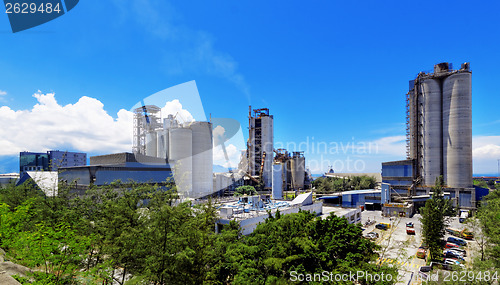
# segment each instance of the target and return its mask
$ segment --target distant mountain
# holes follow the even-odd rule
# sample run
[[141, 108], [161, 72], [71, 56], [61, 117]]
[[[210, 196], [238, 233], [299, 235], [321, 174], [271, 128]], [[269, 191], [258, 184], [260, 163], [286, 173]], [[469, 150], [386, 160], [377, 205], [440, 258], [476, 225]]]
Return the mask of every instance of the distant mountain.
[[0, 174], [13, 173], [18, 173], [19, 171], [19, 158], [18, 154], [13, 156], [0, 156]]
[[213, 171], [214, 173], [227, 172], [229, 171], [229, 169], [225, 167], [218, 165], [213, 165]]

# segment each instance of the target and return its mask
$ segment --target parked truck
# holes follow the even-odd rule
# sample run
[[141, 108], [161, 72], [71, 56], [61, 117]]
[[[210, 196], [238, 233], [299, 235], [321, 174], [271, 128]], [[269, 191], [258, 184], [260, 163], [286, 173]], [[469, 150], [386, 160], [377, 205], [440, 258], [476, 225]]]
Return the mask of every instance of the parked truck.
[[446, 228], [446, 232], [454, 236], [470, 240], [473, 238], [473, 234], [469, 231], [467, 229], [459, 230], [450, 228]]
[[462, 223], [469, 217], [469, 211], [465, 210], [461, 210], [460, 213], [459, 222]]

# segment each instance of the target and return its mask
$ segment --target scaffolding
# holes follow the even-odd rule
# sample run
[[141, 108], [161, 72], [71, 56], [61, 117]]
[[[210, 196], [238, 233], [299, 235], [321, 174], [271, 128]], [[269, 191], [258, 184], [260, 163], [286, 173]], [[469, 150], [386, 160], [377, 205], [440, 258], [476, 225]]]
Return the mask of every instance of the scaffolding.
[[133, 153], [146, 154], [146, 134], [153, 131], [158, 128], [162, 128], [161, 117], [161, 108], [154, 105], [144, 105], [134, 110], [133, 127]]

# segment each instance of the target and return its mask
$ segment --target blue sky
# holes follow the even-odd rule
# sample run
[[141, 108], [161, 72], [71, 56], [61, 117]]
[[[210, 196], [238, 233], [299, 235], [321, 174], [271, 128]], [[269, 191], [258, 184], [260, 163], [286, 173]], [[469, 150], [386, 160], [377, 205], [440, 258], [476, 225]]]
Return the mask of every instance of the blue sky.
[[[248, 105], [257, 108], [268, 107], [275, 118], [275, 142], [285, 145], [309, 146], [306, 157], [313, 172], [321, 172], [333, 164], [336, 171], [380, 172], [380, 161], [404, 159], [405, 111], [405, 96], [409, 82], [419, 71], [430, 71], [437, 62], [451, 62], [458, 68], [462, 62], [471, 61], [473, 101], [474, 173], [496, 173], [500, 150], [500, 116], [497, 111], [500, 101], [499, 90], [495, 85], [500, 77], [500, 20], [498, 16], [500, 5], [497, 1], [456, 1], [450, 2], [422, 1], [418, 3], [403, 1], [212, 1], [103, 0], [99, 1], [82, 1], [69, 13], [51, 22], [27, 31], [12, 34], [6, 14], [0, 16], [0, 95], [0, 122], [5, 125], [0, 142], [0, 172], [11, 172], [15, 154], [19, 149], [35, 151], [51, 147], [99, 154], [125, 150], [129, 147], [123, 138], [117, 139], [126, 129], [127, 114], [120, 110], [128, 110], [141, 99], [171, 86], [195, 80], [207, 116], [237, 119], [242, 125], [243, 136], [246, 140]], [[56, 121], [46, 120], [44, 116], [50, 116], [50, 110], [59, 110], [66, 105], [65, 114], [73, 114], [88, 108], [90, 114], [81, 113], [78, 130], [85, 129], [85, 124], [107, 115], [115, 120], [108, 125], [95, 122], [95, 126], [117, 128], [113, 131], [100, 130], [97, 134], [54, 125]], [[61, 136], [50, 144], [39, 134], [60, 128]], [[343, 146], [340, 150], [312, 151], [314, 143]], [[233, 158], [244, 144], [233, 141]], [[18, 122], [26, 113], [30, 113], [30, 125]], [[358, 161], [358, 168], [347, 169], [347, 160]], [[87, 136], [85, 144], [65, 137]], [[49, 111], [37, 113], [43, 107]], [[31, 127], [37, 131], [27, 131]]]

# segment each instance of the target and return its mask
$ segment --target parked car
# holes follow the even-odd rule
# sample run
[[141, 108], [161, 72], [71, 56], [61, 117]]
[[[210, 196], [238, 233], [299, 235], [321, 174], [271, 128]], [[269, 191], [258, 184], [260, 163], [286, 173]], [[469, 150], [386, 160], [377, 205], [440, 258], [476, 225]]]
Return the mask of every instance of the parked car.
[[448, 237], [447, 240], [447, 242], [456, 244], [460, 246], [467, 246], [467, 242], [464, 240], [460, 238], [452, 237]]
[[380, 224], [384, 225], [388, 228], [386, 229], [390, 229], [391, 228], [391, 224], [390, 223], [386, 223], [382, 222]]
[[408, 222], [407, 224], [406, 222], [406, 227], [414, 228], [414, 226], [413, 222]]
[[443, 252], [444, 257], [447, 258], [454, 258], [460, 260], [464, 260], [464, 259], [463, 255], [459, 254], [459, 253], [447, 250]]
[[431, 266], [421, 266], [419, 270], [421, 272], [430, 272], [432, 268]]
[[446, 250], [447, 249], [458, 248], [460, 247], [456, 244], [447, 242], [445, 245]]
[[466, 267], [459, 261], [454, 259], [447, 258], [446, 257], [443, 261], [444, 264], [448, 264], [454, 266], [458, 266], [462, 268]]
[[408, 227], [407, 225], [406, 229], [406, 233], [409, 235], [412, 234], [410, 235], [415, 235], [415, 229], [412, 227]]
[[418, 257], [416, 258], [420, 258], [425, 259], [427, 252], [427, 250], [425, 248], [421, 247], [419, 248], [418, 248], [416, 256]]
[[368, 232], [370, 233], [366, 234], [366, 238], [373, 240], [377, 239], [379, 236], [379, 234], [375, 232]]
[[464, 257], [468, 255], [467, 254], [466, 250], [458, 248], [452, 248], [447, 250], [450, 251], [455, 252], [464, 256]]
[[383, 230], [387, 230], [388, 229], [387, 225], [380, 223], [375, 226], [377, 229]]

